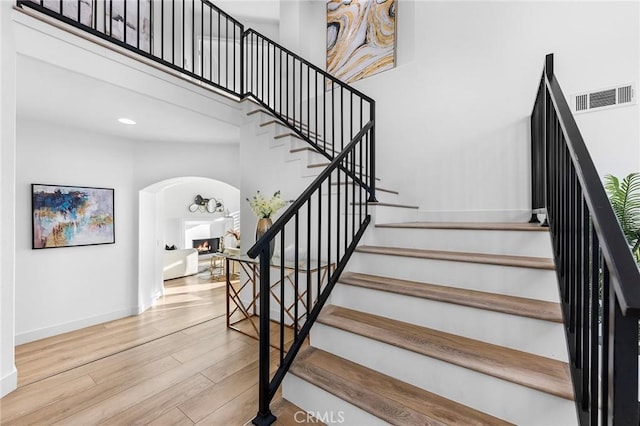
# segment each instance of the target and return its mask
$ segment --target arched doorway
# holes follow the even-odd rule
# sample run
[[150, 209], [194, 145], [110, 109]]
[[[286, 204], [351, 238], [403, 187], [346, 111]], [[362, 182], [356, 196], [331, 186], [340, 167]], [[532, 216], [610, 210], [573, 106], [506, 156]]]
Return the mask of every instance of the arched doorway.
[[[211, 223], [211, 227], [216, 228], [219, 218], [239, 218], [240, 202], [240, 193], [239, 189], [218, 180], [200, 177], [177, 177], [153, 184], [139, 191], [139, 228], [138, 261], [138, 309], [140, 313], [149, 308], [163, 293], [163, 284], [164, 252], [166, 246], [174, 246], [179, 249], [189, 248], [189, 241], [185, 233], [191, 224], [204, 224]], [[205, 209], [190, 211], [189, 207], [197, 195], [209, 199], [214, 198], [223, 204], [223, 211], [210, 212]], [[239, 226], [236, 221], [234, 226]]]

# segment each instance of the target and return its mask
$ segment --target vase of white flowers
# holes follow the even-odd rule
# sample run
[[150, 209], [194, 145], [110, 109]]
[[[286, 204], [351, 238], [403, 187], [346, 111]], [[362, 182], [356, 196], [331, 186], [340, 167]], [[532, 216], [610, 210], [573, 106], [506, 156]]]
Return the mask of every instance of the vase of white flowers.
[[[280, 197], [280, 191], [276, 191], [270, 199], [266, 199], [258, 190], [257, 193], [252, 199], [246, 198], [252, 210], [258, 219], [256, 230], [256, 241], [258, 241], [271, 227], [273, 223], [271, 217], [273, 215], [288, 203]], [[273, 254], [275, 245], [275, 240], [272, 239], [270, 243], [270, 259]]]

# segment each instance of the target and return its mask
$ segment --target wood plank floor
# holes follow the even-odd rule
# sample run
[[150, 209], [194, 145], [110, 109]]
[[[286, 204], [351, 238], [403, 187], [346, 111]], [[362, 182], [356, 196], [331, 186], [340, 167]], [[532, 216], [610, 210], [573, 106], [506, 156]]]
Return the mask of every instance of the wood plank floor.
[[[165, 283], [165, 296], [151, 309], [139, 316], [126, 318], [16, 347], [16, 361], [19, 373], [19, 388], [0, 400], [0, 425], [88, 425], [100, 424], [117, 425], [245, 425], [257, 412], [258, 341], [241, 333], [225, 328], [225, 290], [223, 281], [213, 281], [206, 273]], [[274, 405], [279, 424], [296, 424], [293, 418], [298, 408], [285, 402]], [[275, 349], [272, 353], [272, 368], [276, 367], [278, 359]]]

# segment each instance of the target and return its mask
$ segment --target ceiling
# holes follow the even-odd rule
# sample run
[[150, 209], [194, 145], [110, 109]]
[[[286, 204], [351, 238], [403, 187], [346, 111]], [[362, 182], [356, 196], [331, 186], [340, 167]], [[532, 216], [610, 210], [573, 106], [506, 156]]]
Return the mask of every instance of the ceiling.
[[261, 20], [273, 22], [279, 21], [280, 17], [280, 0], [216, 0], [212, 2], [224, 11], [240, 21], [244, 18], [255, 20]]
[[[49, 122], [67, 127], [72, 127], [135, 140], [174, 142], [207, 143], [238, 143], [239, 127], [216, 119], [208, 115], [114, 85], [110, 83], [64, 69], [26, 56], [18, 55], [17, 71], [17, 113], [19, 118]], [[116, 120], [122, 117], [133, 119], [137, 125], [123, 125]]]

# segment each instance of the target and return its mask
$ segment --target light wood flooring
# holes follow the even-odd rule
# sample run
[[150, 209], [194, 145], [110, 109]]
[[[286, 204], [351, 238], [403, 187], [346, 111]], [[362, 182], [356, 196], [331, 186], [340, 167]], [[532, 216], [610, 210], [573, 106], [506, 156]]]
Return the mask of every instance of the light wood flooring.
[[[121, 425], [243, 425], [250, 421], [257, 411], [258, 341], [241, 333], [225, 327], [225, 290], [223, 281], [213, 281], [206, 273], [195, 276], [168, 281], [165, 285], [165, 296], [143, 315], [125, 318], [16, 347], [16, 362], [19, 373], [19, 388], [0, 400], [0, 425], [89, 425], [98, 424]], [[273, 406], [280, 425], [299, 424], [293, 419], [298, 407], [281, 400]], [[277, 365], [276, 352], [272, 350], [272, 368]]]

